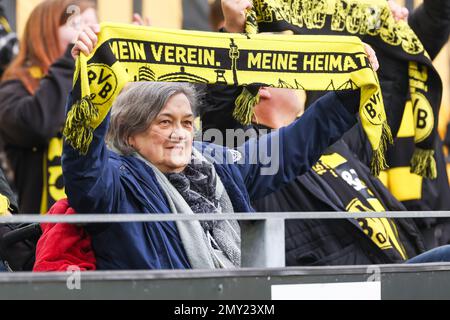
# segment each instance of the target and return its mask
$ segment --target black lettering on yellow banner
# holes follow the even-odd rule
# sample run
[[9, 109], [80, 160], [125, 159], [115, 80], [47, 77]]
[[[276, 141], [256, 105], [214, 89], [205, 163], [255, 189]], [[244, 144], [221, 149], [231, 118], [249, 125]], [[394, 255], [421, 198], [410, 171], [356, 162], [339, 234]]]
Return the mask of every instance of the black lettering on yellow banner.
[[303, 70], [307, 72], [317, 72], [315, 71], [324, 72], [346, 72], [363, 68], [368, 67], [367, 57], [364, 53], [360, 53], [353, 56], [349, 55], [325, 54], [305, 55], [303, 61]]
[[239, 64], [239, 70], [251, 70], [292, 72], [301, 73], [337, 73], [342, 72], [346, 73], [364, 68], [369, 67], [366, 54], [362, 53], [352, 55], [344, 54], [325, 53], [315, 54], [305, 54], [259, 51], [246, 51], [242, 50], [243, 59], [247, 57], [247, 65]]
[[116, 59], [121, 62], [143, 62], [161, 64], [188, 66], [197, 66], [215, 68], [222, 67], [221, 62], [216, 59], [216, 55], [224, 55], [228, 54], [228, 49], [208, 47], [204, 47], [184, 45], [179, 45], [171, 43], [161, 42], [138, 41], [126, 40], [111, 40], [109, 43], [110, 48]]
[[110, 43], [111, 49], [114, 54], [118, 60], [123, 61], [128, 60], [143, 61], [147, 60], [146, 54], [144, 46], [144, 43], [140, 42], [124, 41], [119, 40], [117, 41], [113, 41]]
[[105, 118], [114, 100], [128, 81], [188, 82], [210, 84], [243, 85], [257, 83], [272, 87], [289, 88], [301, 88], [305, 90], [361, 90], [360, 116], [364, 118], [362, 122], [374, 150], [374, 170], [380, 170], [383, 166], [384, 153], [390, 136], [377, 76], [370, 67], [361, 41], [354, 37], [332, 36], [307, 36], [253, 35], [249, 37], [244, 35], [181, 31], [115, 24], [103, 24], [99, 39], [99, 44], [90, 57], [81, 56], [77, 62], [74, 91], [75, 104], [69, 113], [64, 133], [68, 142], [85, 154], [94, 134], [92, 133]]
[[272, 71], [281, 70], [287, 70], [297, 72], [298, 70], [298, 54], [281, 53], [259, 52], [249, 52], [248, 57], [247, 70], [268, 70]]

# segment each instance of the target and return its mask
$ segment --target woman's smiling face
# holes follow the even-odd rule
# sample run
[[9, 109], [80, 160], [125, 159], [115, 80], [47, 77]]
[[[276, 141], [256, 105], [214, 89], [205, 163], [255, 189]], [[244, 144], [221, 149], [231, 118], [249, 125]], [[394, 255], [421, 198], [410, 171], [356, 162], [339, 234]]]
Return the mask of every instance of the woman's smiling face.
[[152, 122], [146, 131], [130, 137], [129, 142], [137, 152], [154, 165], [163, 173], [181, 173], [191, 161], [193, 140], [194, 136], [194, 117], [191, 105], [188, 99], [184, 94], [180, 93], [171, 97], [158, 115]]

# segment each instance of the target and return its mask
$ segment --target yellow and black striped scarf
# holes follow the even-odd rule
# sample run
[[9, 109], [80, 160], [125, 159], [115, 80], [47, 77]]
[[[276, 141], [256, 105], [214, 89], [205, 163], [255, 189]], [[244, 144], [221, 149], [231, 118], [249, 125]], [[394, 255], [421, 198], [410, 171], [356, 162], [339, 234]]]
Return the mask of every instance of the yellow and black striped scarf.
[[[247, 35], [182, 31], [116, 24], [103, 24], [99, 36], [99, 42], [93, 53], [88, 57], [81, 55], [78, 60], [75, 74], [73, 94], [74, 104], [68, 114], [64, 134], [69, 144], [85, 155], [93, 138], [93, 132], [106, 117], [113, 102], [127, 81], [189, 82], [211, 84], [240, 85], [257, 84], [274, 87], [300, 87], [306, 90], [361, 90], [360, 113], [366, 134], [371, 142], [374, 152], [373, 168], [377, 173], [385, 167], [384, 153], [391, 138], [377, 76], [370, 66], [361, 41], [355, 37], [329, 36], [309, 36]], [[256, 101], [249, 101], [248, 95], [236, 102], [241, 106], [252, 106]]]
[[[352, 213], [361, 212], [385, 212], [387, 209], [378, 195], [378, 192], [374, 193], [361, 175], [352, 167], [351, 162], [338, 152], [334, 152], [329, 154], [323, 155], [316, 165], [313, 166], [313, 171], [328, 183], [334, 191], [339, 197], [345, 207], [346, 212]], [[407, 260], [408, 256], [399, 234], [398, 227], [393, 219], [379, 218], [365, 218], [361, 219], [357, 219], [361, 229], [380, 249], [385, 251], [391, 257], [393, 261], [400, 260]]]
[[[60, 200], [66, 198], [65, 190], [63, 181], [62, 168], [61, 163], [63, 142], [62, 135], [51, 138], [46, 149], [43, 153], [43, 163], [42, 170], [43, 176], [43, 181], [40, 205], [40, 213], [45, 215], [55, 203]], [[45, 75], [39, 67], [32, 67], [27, 70], [34, 79], [42, 79]]]
[[[415, 145], [415, 150], [409, 160], [411, 171], [426, 178], [436, 178], [436, 165], [433, 148], [435, 141], [438, 137], [436, 131], [442, 92], [442, 83], [429, 57], [420, 41], [405, 21], [396, 22], [385, 0], [253, 0], [253, 8], [249, 15], [246, 32], [250, 33], [263, 32], [279, 32], [289, 30], [297, 34], [354, 35], [360, 37], [363, 41], [383, 50], [400, 61], [409, 63], [410, 104], [412, 108], [412, 118], [408, 116], [408, 121], [413, 121], [408, 125], [412, 128]], [[385, 101], [386, 108], [395, 108], [399, 107], [390, 105], [390, 101]]]

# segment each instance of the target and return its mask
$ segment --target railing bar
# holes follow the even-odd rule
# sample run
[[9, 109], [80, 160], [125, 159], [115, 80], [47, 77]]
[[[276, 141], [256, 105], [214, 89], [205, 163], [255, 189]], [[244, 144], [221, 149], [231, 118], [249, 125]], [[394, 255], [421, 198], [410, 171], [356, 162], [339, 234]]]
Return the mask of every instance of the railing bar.
[[[280, 276], [288, 277], [297, 276], [337, 275], [336, 274], [344, 275], [367, 274], [372, 273], [375, 267], [379, 268], [381, 274], [396, 273], [445, 272], [450, 270], [450, 263], [431, 263], [429, 264], [405, 264], [383, 265], [329, 266], [301, 267], [275, 268], [255, 268], [233, 269], [201, 270], [156, 270], [134, 271], [130, 270], [118, 271], [98, 271], [82, 272], [82, 282], [90, 281], [139, 280], [181, 279], [219, 278], [240, 277], [257, 277]], [[67, 272], [34, 273], [28, 272], [20, 272], [18, 273], [0, 273], [0, 283], [34, 282], [32, 283], [55, 281], [67, 282]]]
[[303, 212], [297, 213], [287, 212], [277, 213], [249, 213], [227, 214], [199, 214], [195, 215], [171, 214], [106, 214], [74, 215], [70, 216], [64, 215], [52, 215], [48, 216], [38, 215], [20, 215], [0, 217], [0, 224], [44, 223], [68, 223], [72, 224], [89, 223], [113, 223], [136, 222], [155, 222], [178, 221], [195, 221], [228, 220], [256, 221], [278, 219], [292, 220], [293, 219], [345, 219], [354, 218], [354, 219], [363, 218], [450, 218], [450, 211], [422, 212], [406, 212], [387, 212], [381, 213], [367, 212], [359, 213], [337, 212]]

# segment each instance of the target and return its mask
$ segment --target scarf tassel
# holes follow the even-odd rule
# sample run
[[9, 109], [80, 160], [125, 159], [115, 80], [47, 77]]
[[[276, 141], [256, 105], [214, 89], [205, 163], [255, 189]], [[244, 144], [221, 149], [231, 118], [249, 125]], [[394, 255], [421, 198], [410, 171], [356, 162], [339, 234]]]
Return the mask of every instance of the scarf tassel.
[[248, 35], [257, 34], [259, 31], [258, 23], [257, 18], [256, 11], [254, 10], [247, 10], [247, 19], [245, 29], [245, 33]]
[[68, 113], [65, 127], [63, 133], [67, 142], [74, 149], [79, 151], [81, 155], [86, 155], [89, 149], [89, 147], [93, 139], [93, 133], [94, 129], [91, 127], [91, 123], [99, 117], [99, 110], [92, 102], [91, 97], [87, 96], [74, 104]]
[[382, 134], [379, 147], [378, 149], [373, 151], [373, 154], [371, 162], [371, 173], [376, 177], [380, 176], [380, 172], [388, 168], [386, 157], [386, 153], [388, 146], [393, 144], [393, 139], [392, 132], [386, 120], [382, 125]]
[[255, 94], [246, 88], [244, 88], [241, 94], [237, 98], [235, 102], [236, 106], [233, 113], [233, 117], [240, 123], [244, 125], [251, 125], [254, 113], [254, 107], [259, 103], [260, 97], [258, 93]]
[[425, 178], [432, 179], [437, 179], [437, 169], [436, 162], [434, 157], [435, 151], [433, 150], [427, 150], [416, 148], [411, 160], [411, 173], [414, 173]]

